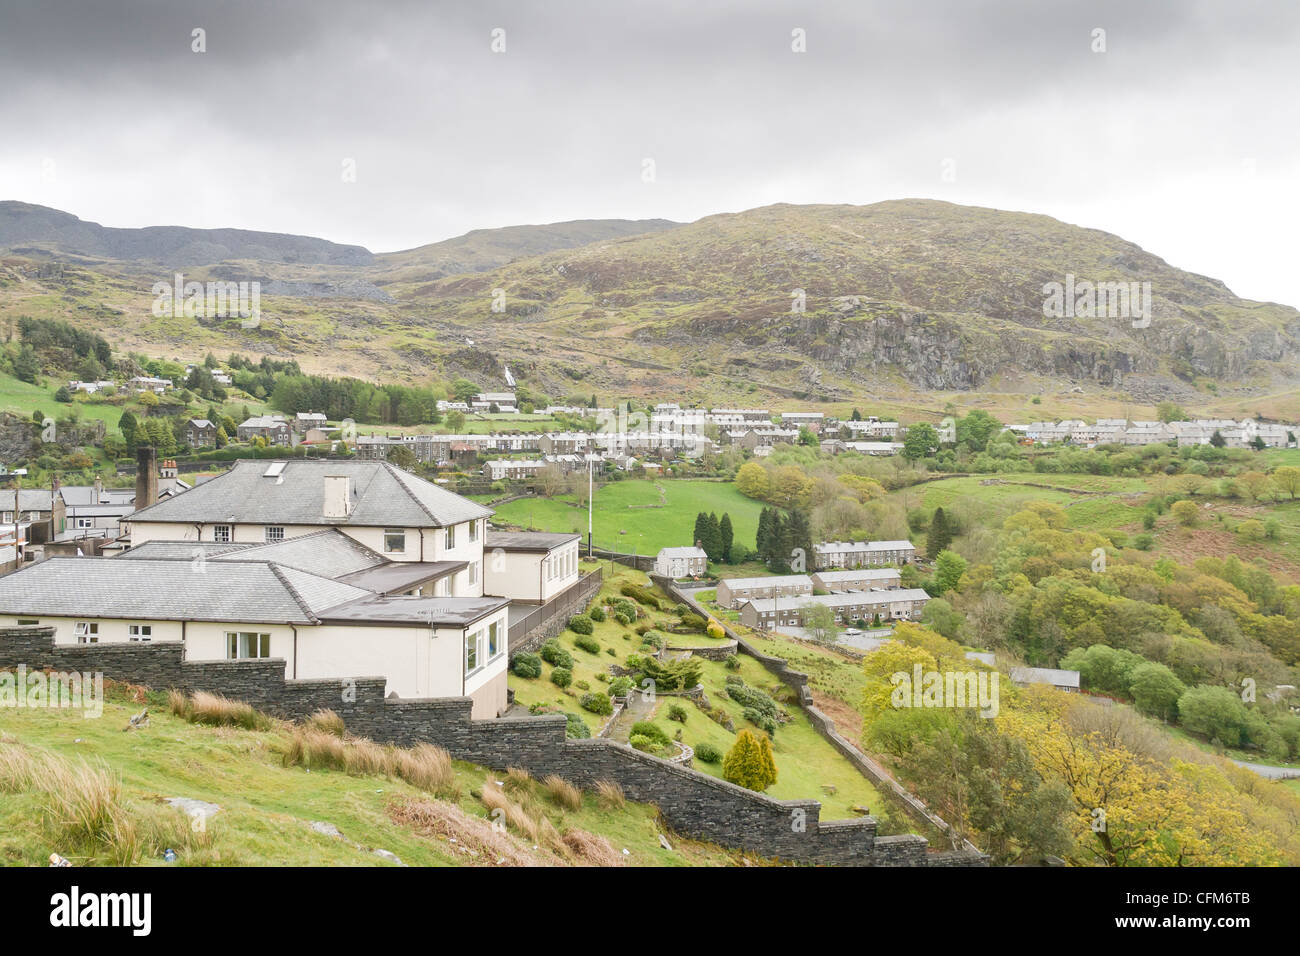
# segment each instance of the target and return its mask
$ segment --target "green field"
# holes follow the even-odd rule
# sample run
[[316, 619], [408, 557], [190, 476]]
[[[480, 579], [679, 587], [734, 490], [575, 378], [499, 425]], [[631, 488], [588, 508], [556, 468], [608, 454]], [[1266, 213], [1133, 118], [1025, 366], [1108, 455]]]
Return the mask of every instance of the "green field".
[[[731, 482], [690, 479], [666, 480], [627, 480], [608, 483], [596, 492], [593, 525], [596, 546], [630, 553], [651, 554], [663, 547], [692, 545], [695, 518], [699, 511], [730, 514], [736, 541], [752, 549], [762, 503], [742, 496]], [[506, 503], [497, 508], [497, 521], [537, 530], [587, 533], [587, 509], [578, 507], [571, 495], [552, 498], [527, 498]]]

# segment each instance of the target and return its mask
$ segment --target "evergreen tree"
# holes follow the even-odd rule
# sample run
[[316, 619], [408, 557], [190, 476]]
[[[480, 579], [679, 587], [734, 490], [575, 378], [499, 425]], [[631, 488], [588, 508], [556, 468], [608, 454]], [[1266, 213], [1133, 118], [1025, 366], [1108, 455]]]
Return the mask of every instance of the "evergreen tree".
[[808, 517], [804, 512], [796, 510], [789, 513], [785, 518], [782, 526], [780, 563], [781, 567], [790, 567], [801, 573], [806, 573], [810, 567], [812, 555], [811, 527]]
[[757, 735], [748, 729], [743, 729], [737, 736], [736, 740], [723, 761], [723, 776], [728, 781], [755, 791], [764, 791], [777, 781], [777, 772], [772, 752], [770, 739], [765, 735]]
[[721, 561], [723, 553], [721, 529], [719, 521], [715, 513], [711, 513], [707, 516], [706, 525], [706, 532], [708, 536], [706, 540], [705, 550], [711, 561]]
[[850, 419], [852, 421], [861, 421], [862, 417], [860, 411], [856, 408], [854, 408]]
[[766, 544], [766, 549], [763, 555], [764, 563], [772, 570], [781, 570], [784, 566], [783, 556], [784, 534], [784, 528], [785, 524], [782, 513], [774, 507], [771, 511], [769, 522], [769, 531]]
[[937, 559], [938, 555], [949, 546], [953, 538], [953, 530], [942, 507], [938, 507], [932, 517], [927, 536], [927, 557], [931, 560]]
[[771, 509], [765, 505], [761, 510], [756, 531], [755, 548], [760, 560], [766, 562], [770, 547], [771, 527]]
[[703, 512], [698, 512], [694, 524], [692, 544], [697, 544], [707, 551], [705, 544], [708, 536], [707, 525], [707, 515]]
[[719, 529], [721, 538], [722, 552], [721, 560], [725, 563], [732, 563], [733, 559], [732, 548], [733, 550], [734, 536], [733, 527], [728, 513], [724, 513], [719, 524]]

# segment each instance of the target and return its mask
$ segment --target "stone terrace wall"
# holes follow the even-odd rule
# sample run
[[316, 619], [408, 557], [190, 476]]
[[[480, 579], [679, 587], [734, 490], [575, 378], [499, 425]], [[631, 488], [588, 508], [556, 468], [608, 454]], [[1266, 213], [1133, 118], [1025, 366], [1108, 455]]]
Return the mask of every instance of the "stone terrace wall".
[[398, 746], [429, 742], [446, 748], [455, 758], [498, 769], [518, 765], [538, 777], [553, 773], [587, 789], [603, 778], [618, 782], [630, 799], [657, 804], [666, 823], [681, 833], [765, 856], [809, 863], [848, 865], [924, 865], [949, 861], [929, 858], [925, 839], [913, 835], [877, 838], [875, 818], [821, 822], [818, 800], [779, 801], [603, 739], [566, 740], [564, 718], [558, 714], [516, 719], [473, 720], [470, 698], [407, 700], [385, 697], [385, 679], [376, 677], [335, 680], [285, 680], [283, 660], [232, 661], [186, 661], [180, 643], [54, 645], [52, 627], [0, 628], [0, 669], [24, 665], [61, 671], [101, 672], [111, 679], [147, 685], [153, 689], [206, 690], [239, 699], [286, 718], [299, 719], [322, 707], [337, 711], [351, 732]]
[[[839, 733], [832, 719], [816, 707], [806, 674], [792, 669], [785, 659], [766, 654], [747, 642], [723, 620], [720, 624], [742, 652], [757, 659], [770, 672], [793, 691], [815, 729], [861, 773], [875, 785], [888, 791], [896, 797], [907, 812], [919, 821], [932, 826], [956, 843], [951, 826], [926, 806], [922, 801], [900, 784], [880, 766]], [[930, 855], [931, 865], [986, 865], [987, 857], [970, 841], [962, 841], [960, 848], [952, 853]], [[673, 582], [658, 575], [651, 575], [652, 580], [670, 595], [708, 617], [717, 618], [700, 605], [689, 592], [678, 588]]]

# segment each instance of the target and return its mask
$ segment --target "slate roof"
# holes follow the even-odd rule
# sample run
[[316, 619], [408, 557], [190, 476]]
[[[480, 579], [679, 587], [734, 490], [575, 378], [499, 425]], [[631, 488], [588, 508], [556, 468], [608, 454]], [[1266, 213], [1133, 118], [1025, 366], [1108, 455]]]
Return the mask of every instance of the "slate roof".
[[332, 579], [388, 563], [388, 559], [333, 528], [265, 544], [255, 544], [215, 556], [213, 560], [245, 560], [268, 561]]
[[375, 595], [332, 609], [321, 617], [326, 623], [381, 624], [413, 624], [429, 626], [440, 625], [463, 627], [509, 605], [508, 599], [495, 597], [432, 597], [412, 596], [380, 597]]
[[81, 557], [49, 559], [0, 578], [0, 614], [95, 618], [301, 624], [316, 623], [323, 610], [375, 595], [356, 587], [266, 562], [204, 561], [201, 572], [189, 561]]
[[202, 557], [209, 558], [219, 555], [246, 550], [254, 545], [245, 544], [170, 540], [152, 540], [132, 547], [117, 557], [121, 559], [171, 560], [190, 560], [196, 557], [196, 550], [202, 553]]
[[[272, 460], [238, 460], [230, 470], [177, 496], [135, 512], [132, 522], [237, 523], [272, 525], [347, 525], [371, 527], [438, 527], [491, 516], [491, 510], [384, 462], [295, 459], [284, 461], [280, 476], [266, 476]], [[352, 508], [349, 517], [324, 518], [324, 480], [327, 475], [350, 477]]]
[[486, 534], [484, 544], [485, 550], [501, 549], [507, 551], [532, 552], [547, 552], [561, 546], [581, 539], [579, 534], [573, 533], [521, 532], [490, 531]]

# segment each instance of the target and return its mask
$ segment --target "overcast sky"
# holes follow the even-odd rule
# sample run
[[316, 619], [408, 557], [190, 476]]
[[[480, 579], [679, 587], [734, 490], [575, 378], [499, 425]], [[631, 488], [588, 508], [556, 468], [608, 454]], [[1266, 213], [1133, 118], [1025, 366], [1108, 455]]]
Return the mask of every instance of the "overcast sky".
[[[1300, 305], [1300, 270], [1297, 266], [1300, 5], [1288, 0], [1124, 0], [1086, 3], [1061, 0], [921, 0], [784, 3], [773, 0], [533, 0], [529, 2], [185, 0], [0, 0], [0, 197], [49, 205], [110, 226], [227, 226], [308, 234], [388, 252], [486, 227], [602, 217], [690, 219], [777, 202], [865, 203], [912, 196], [1035, 212], [1122, 235], [1179, 267], [1221, 278], [1239, 295]], [[205, 30], [206, 53], [192, 52], [194, 28]], [[794, 30], [804, 30], [806, 53], [792, 50]], [[504, 30], [504, 53], [491, 50], [495, 29]], [[347, 159], [355, 161], [355, 182], [343, 182]], [[1096, 29], [1104, 29], [1105, 52], [1094, 52]], [[654, 160], [654, 182], [644, 182], [645, 160]]]

